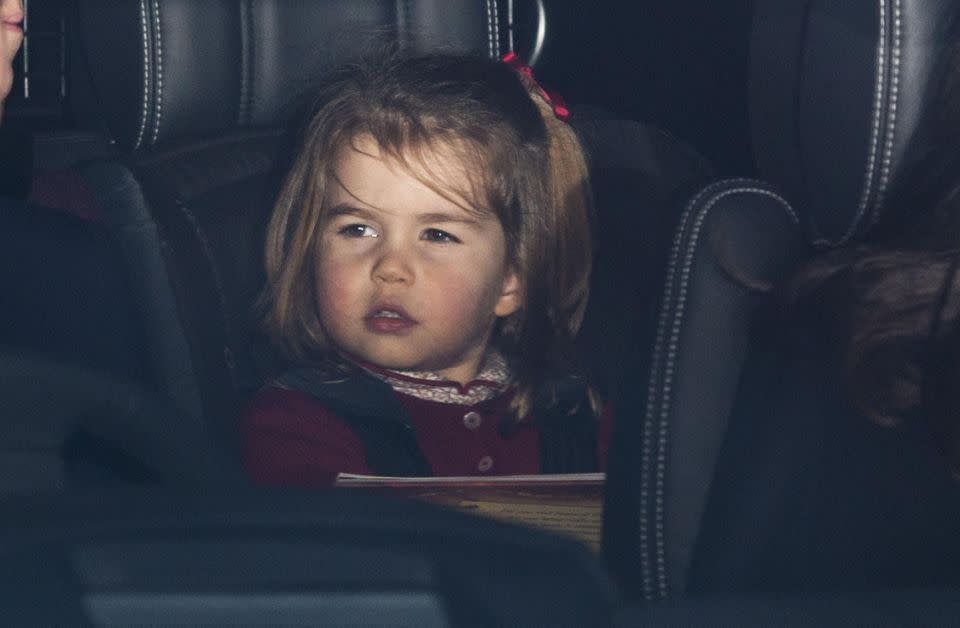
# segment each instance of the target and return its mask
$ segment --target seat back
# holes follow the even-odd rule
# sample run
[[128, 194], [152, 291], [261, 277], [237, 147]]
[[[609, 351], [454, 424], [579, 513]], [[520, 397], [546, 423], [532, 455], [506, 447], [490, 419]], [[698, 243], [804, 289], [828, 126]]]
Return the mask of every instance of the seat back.
[[749, 96], [753, 145], [761, 178], [776, 183], [793, 203], [802, 209], [802, 219], [810, 238], [820, 246], [837, 246], [863, 238], [878, 222], [882, 222], [899, 188], [913, 181], [930, 151], [936, 146], [938, 129], [931, 123], [950, 58], [944, 52], [955, 39], [956, 3], [949, 0], [858, 1], [837, 3], [808, 0], [774, 0], [756, 5], [751, 45]]
[[105, 114], [108, 127], [119, 145], [137, 153], [178, 141], [214, 136], [239, 129], [276, 126], [287, 118], [296, 96], [303, 93], [323, 70], [354, 57], [372, 44], [394, 42], [419, 50], [442, 49], [498, 56], [507, 51], [510, 20], [506, 3], [489, 0], [412, 0], [401, 2], [370, 0], [303, 2], [292, 0], [193, 2], [189, 0], [158, 0], [140, 3], [118, 3], [107, 0], [93, 0], [79, 5], [78, 25], [98, 111]]
[[574, 107], [574, 123], [586, 150], [596, 208], [594, 261], [589, 299], [582, 327], [577, 339], [580, 354], [591, 383], [608, 399], [618, 402], [625, 387], [631, 387], [647, 345], [649, 331], [656, 321], [652, 315], [637, 322], [637, 312], [652, 312], [663, 287], [663, 270], [666, 266], [672, 236], [687, 198], [714, 178], [712, 166], [692, 147], [659, 128], [637, 121], [623, 120]]
[[725, 181], [709, 186], [689, 203], [673, 243], [646, 387], [639, 382], [628, 407], [644, 408], [643, 415], [618, 422], [607, 492], [606, 554], [610, 564], [632, 596], [654, 601], [683, 593], [720, 450], [741, 383], [741, 367], [748, 358], [759, 312], [775, 298], [776, 287], [819, 246], [840, 245], [864, 236], [883, 217], [890, 191], [907, 183], [911, 172], [931, 150], [931, 102], [944, 73], [943, 56], [959, 6], [951, 2], [822, 2], [811, 0], [781, 0], [757, 3], [752, 51], [751, 98], [754, 140], [760, 170], [773, 182]]
[[608, 563], [632, 596], [651, 601], [683, 593], [685, 571], [692, 554], [716, 459], [726, 430], [750, 336], [752, 317], [759, 300], [804, 256], [805, 244], [798, 226], [798, 214], [774, 188], [756, 181], [734, 180], [714, 183], [694, 198], [685, 209], [670, 252], [665, 285], [650, 358], [638, 357], [638, 364], [649, 363], [649, 370], [637, 373], [633, 388], [625, 388], [620, 405], [636, 412], [619, 412], [614, 434], [606, 494], [604, 546]]

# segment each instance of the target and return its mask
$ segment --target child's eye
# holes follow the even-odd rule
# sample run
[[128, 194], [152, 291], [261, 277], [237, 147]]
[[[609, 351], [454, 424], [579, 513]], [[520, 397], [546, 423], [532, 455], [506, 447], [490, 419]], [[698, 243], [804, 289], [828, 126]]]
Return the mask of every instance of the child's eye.
[[343, 227], [338, 230], [338, 234], [351, 238], [374, 237], [378, 237], [378, 233], [374, 229], [368, 225], [360, 224], [351, 224]]
[[462, 241], [455, 236], [445, 231], [431, 228], [425, 230], [422, 235], [422, 239], [433, 242], [440, 242], [459, 243]]

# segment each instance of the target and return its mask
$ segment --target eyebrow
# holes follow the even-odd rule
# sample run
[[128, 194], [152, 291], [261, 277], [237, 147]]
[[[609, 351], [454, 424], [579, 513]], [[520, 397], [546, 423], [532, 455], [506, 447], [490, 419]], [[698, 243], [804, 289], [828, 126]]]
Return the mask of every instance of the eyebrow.
[[470, 225], [477, 225], [481, 222], [478, 219], [468, 215], [457, 215], [441, 212], [430, 212], [418, 215], [418, 220], [423, 223], [458, 223]]
[[330, 220], [342, 216], [357, 216], [363, 218], [375, 218], [374, 212], [367, 209], [354, 206], [347, 203], [341, 203], [328, 208], [324, 213], [325, 219]]
[[[428, 212], [416, 215], [419, 223], [456, 223], [470, 225], [480, 225], [480, 220], [468, 215], [459, 215], [443, 212]], [[377, 217], [377, 211], [370, 209], [357, 207], [348, 203], [340, 203], [327, 209], [325, 214], [328, 221], [341, 216], [356, 216], [360, 218], [372, 219]]]

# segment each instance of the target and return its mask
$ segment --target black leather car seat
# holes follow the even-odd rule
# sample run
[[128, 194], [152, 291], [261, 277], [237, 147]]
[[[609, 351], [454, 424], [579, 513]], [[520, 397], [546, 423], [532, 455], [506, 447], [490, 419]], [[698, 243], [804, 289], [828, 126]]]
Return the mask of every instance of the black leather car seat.
[[652, 601], [684, 594], [718, 457], [741, 387], [742, 365], [751, 358], [758, 314], [770, 303], [772, 290], [817, 248], [843, 246], [867, 236], [887, 208], [890, 191], [903, 184], [936, 142], [930, 125], [932, 101], [944, 73], [944, 52], [959, 6], [953, 1], [861, 0], [840, 3], [815, 0], [779, 0], [756, 3], [751, 56], [750, 95], [753, 140], [760, 173], [767, 182], [746, 180], [719, 181], [689, 201], [674, 239], [646, 387], [638, 376], [633, 405], [646, 409], [640, 420], [619, 421], [607, 490], [606, 554], [611, 566], [632, 596]]
[[[686, 200], [714, 177], [713, 168], [697, 150], [660, 128], [636, 121], [612, 118], [601, 113], [574, 107], [575, 117], [572, 121], [587, 151], [593, 193], [597, 209], [594, 228], [595, 253], [590, 296], [582, 327], [577, 338], [579, 352], [590, 381], [618, 410], [630, 414], [631, 410], [618, 403], [625, 387], [632, 386], [638, 368], [637, 357], [648, 351], [646, 340], [654, 319], [653, 313], [663, 286], [663, 270], [666, 266], [671, 238]], [[637, 312], [649, 312], [650, 316], [638, 320]]]

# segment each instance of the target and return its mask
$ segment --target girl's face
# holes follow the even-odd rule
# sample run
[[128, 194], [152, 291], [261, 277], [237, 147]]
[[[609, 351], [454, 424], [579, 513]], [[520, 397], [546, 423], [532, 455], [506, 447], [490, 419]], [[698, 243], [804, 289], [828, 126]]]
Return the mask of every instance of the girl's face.
[[11, 90], [13, 79], [12, 62], [18, 51], [23, 39], [22, 21], [24, 17], [21, 0], [0, 0], [0, 117], [2, 117], [3, 109], [3, 101]]
[[[522, 305], [520, 280], [508, 263], [504, 232], [495, 215], [470, 212], [431, 189], [397, 163], [383, 159], [374, 139], [361, 136], [341, 149], [324, 197], [324, 216], [318, 241], [316, 285], [318, 311], [328, 338], [337, 349], [372, 364], [391, 369], [434, 371], [461, 384], [472, 380], [478, 372], [496, 320], [513, 313]], [[435, 154], [430, 168], [444, 173], [446, 187], [466, 190], [466, 173], [450, 165], [453, 160]]]

